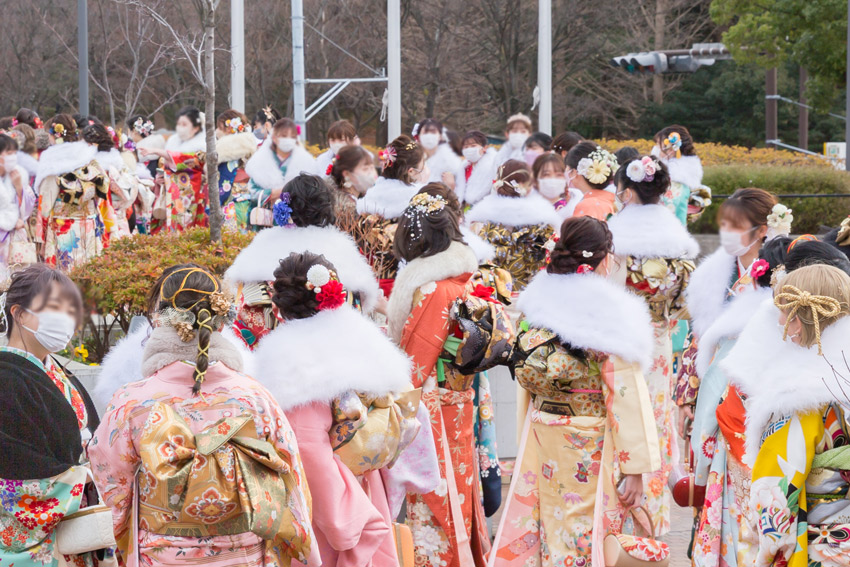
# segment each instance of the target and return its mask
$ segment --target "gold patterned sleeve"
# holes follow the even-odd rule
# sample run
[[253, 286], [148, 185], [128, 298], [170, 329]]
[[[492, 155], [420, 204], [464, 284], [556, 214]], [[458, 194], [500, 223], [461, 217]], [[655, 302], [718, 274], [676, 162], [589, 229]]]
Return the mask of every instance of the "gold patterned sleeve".
[[669, 265], [673, 276], [677, 284], [674, 289], [672, 294], [670, 308], [670, 319], [683, 320], [690, 318], [686, 305], [685, 293], [690, 277], [695, 268], [694, 262], [690, 260], [685, 260], [675, 259], [670, 261]]

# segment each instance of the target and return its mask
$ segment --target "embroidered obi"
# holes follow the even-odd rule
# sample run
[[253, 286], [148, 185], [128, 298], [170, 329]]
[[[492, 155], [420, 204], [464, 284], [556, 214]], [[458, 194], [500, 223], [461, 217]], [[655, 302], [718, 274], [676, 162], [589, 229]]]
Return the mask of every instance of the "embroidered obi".
[[554, 229], [547, 225], [535, 225], [512, 227], [492, 222], [485, 222], [477, 229], [478, 235], [492, 245], [496, 251], [492, 263], [510, 272], [513, 279], [514, 290], [522, 291], [531, 279], [545, 264], [547, 252], [545, 245], [554, 234]]
[[73, 171], [56, 177], [59, 191], [51, 216], [61, 218], [84, 218], [94, 216], [97, 212], [96, 199], [107, 200], [109, 192], [109, 179], [106, 173], [96, 164], [92, 162]]
[[641, 296], [647, 302], [653, 321], [657, 323], [673, 319], [685, 318], [683, 311], [685, 307], [684, 292], [691, 274], [695, 268], [695, 264], [689, 260], [670, 258], [638, 258], [630, 256], [626, 258], [627, 271], [626, 285], [634, 292]]

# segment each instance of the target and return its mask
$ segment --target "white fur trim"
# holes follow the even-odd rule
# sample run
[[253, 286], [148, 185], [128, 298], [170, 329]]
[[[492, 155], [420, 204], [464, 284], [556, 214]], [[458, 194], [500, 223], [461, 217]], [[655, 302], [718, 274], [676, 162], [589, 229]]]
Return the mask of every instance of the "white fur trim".
[[790, 339], [782, 341], [782, 330], [779, 324], [779, 311], [771, 297], [762, 303], [755, 315], [746, 326], [727, 357], [720, 364], [721, 368], [748, 398], [746, 403], [747, 419], [744, 463], [752, 465], [760, 447], [762, 435], [771, 418], [816, 410], [831, 402], [836, 401], [846, 404], [842, 390], [850, 393], [835, 372], [841, 373], [846, 381], [850, 371], [845, 364], [845, 355], [850, 361], [850, 346], [847, 339], [850, 335], [850, 317], [845, 316], [822, 331], [821, 337], [824, 356], [818, 356], [817, 345], [807, 348], [793, 344]]
[[94, 387], [91, 391], [92, 398], [99, 410], [103, 410], [109, 403], [115, 393], [126, 384], [142, 380], [142, 365], [144, 346], [152, 331], [151, 325], [144, 325], [120, 340], [110, 349], [102, 362], [97, 380]]
[[704, 377], [713, 359], [717, 345], [721, 339], [728, 337], [737, 337], [756, 312], [763, 301], [772, 297], [772, 288], [761, 288], [755, 289], [749, 288], [733, 298], [713, 323], [699, 338], [696, 361], [696, 368], [699, 376]]
[[219, 334], [242, 356], [242, 373], [255, 378], [258, 369], [255, 358], [255, 355], [247, 346], [243, 340], [237, 333], [233, 326], [222, 328]]
[[329, 166], [332, 162], [335, 155], [332, 150], [328, 149], [316, 157], [316, 164], [315, 168], [318, 175], [324, 178], [329, 177], [326, 173]]
[[703, 173], [703, 168], [699, 156], [683, 156], [680, 158], [673, 158], [661, 161], [667, 166], [672, 181], [681, 183], [691, 189], [699, 187], [702, 183]]
[[243, 132], [226, 135], [217, 140], [216, 144], [216, 148], [219, 164], [241, 159], [249, 159], [257, 150], [257, 139], [251, 132]]
[[166, 144], [166, 139], [160, 134], [152, 134], [136, 143], [137, 150], [142, 150], [138, 152], [143, 154], [145, 149], [164, 149]]
[[281, 173], [277, 158], [274, 153], [273, 138], [269, 135], [246, 164], [245, 171], [257, 185], [264, 189], [269, 190], [281, 189], [288, 182], [302, 173], [315, 174], [315, 161], [310, 153], [298, 144], [288, 157], [286, 176]]
[[273, 395], [284, 411], [313, 402], [329, 402], [348, 390], [377, 395], [404, 391], [410, 388], [411, 363], [405, 354], [394, 345], [373, 323], [350, 308], [344, 307], [334, 310], [320, 312], [311, 318], [286, 321], [263, 339], [255, 352], [257, 367], [261, 370], [257, 378]]
[[103, 152], [99, 151], [96, 153], [95, 160], [103, 169], [113, 168], [120, 172], [126, 168], [126, 163], [117, 149], [113, 148], [108, 151]]
[[22, 167], [30, 178], [36, 174], [38, 170], [39, 164], [38, 160], [34, 158], [30, 155], [22, 151], [18, 151], [17, 154], [18, 165]]
[[[196, 360], [198, 351], [198, 339], [197, 332], [194, 340], [187, 342], [182, 341], [173, 327], [158, 327], [153, 330], [145, 346], [141, 366], [142, 377], [147, 378], [173, 363], [180, 361], [188, 361], [192, 363]], [[218, 362], [237, 372], [243, 372], [244, 362], [241, 354], [230, 341], [226, 339], [218, 331], [210, 334], [209, 355], [209, 363]]]
[[451, 148], [447, 143], [440, 143], [432, 156], [426, 159], [426, 164], [430, 173], [429, 182], [442, 182], [442, 173], [446, 172], [456, 176], [462, 160]]
[[497, 154], [495, 163], [497, 168], [509, 160], [513, 159], [521, 161], [525, 160], [524, 152], [522, 148], [514, 149], [509, 142], [506, 140], [499, 149]]
[[548, 225], [558, 230], [562, 221], [551, 203], [535, 192], [525, 197], [514, 198], [493, 194], [486, 197], [472, 207], [465, 217], [467, 223], [484, 222], [490, 222], [511, 227], [538, 225]]
[[361, 214], [377, 214], [383, 218], [392, 219], [400, 217], [404, 212], [413, 196], [419, 191], [419, 185], [409, 185], [399, 180], [379, 177], [374, 186], [369, 189], [364, 196], [357, 200], [356, 207], [357, 212]]
[[699, 245], [675, 216], [663, 205], [634, 205], [627, 206], [607, 221], [613, 236], [614, 253], [620, 257], [630, 256], [640, 258], [678, 258], [693, 259], [699, 254]]
[[698, 337], [704, 334], [726, 307], [726, 298], [730, 288], [732, 277], [736, 273], [737, 259], [720, 248], [703, 260], [692, 274], [685, 292], [686, 301], [693, 329]]
[[167, 139], [165, 147], [166, 151], [188, 154], [192, 154], [206, 151], [206, 131], [202, 128], [197, 134], [188, 140], [182, 141], [176, 133], [172, 135]]
[[249, 245], [241, 251], [225, 274], [227, 280], [234, 283], [247, 283], [274, 280], [274, 271], [279, 265], [280, 260], [295, 252], [301, 253], [308, 251], [322, 255], [333, 264], [337, 271], [339, 279], [349, 291], [360, 293], [364, 311], [371, 312], [376, 304], [379, 296], [379, 285], [368, 263], [360, 253], [356, 244], [349, 235], [332, 226], [324, 227], [311, 226], [300, 228], [271, 227], [260, 231]]
[[550, 274], [544, 271], [537, 274], [519, 296], [517, 306], [532, 327], [542, 327], [557, 333], [560, 339], [576, 348], [593, 350], [615, 355], [628, 362], [639, 362], [645, 371], [650, 367], [653, 349], [653, 332], [648, 308], [644, 301], [602, 277], [592, 274]]
[[50, 146], [41, 154], [35, 182], [34, 189], [40, 193], [41, 184], [48, 177], [61, 175], [71, 172], [92, 162], [97, 154], [97, 149], [82, 141], [76, 142], [67, 142]]
[[427, 257], [417, 258], [409, 262], [396, 278], [387, 308], [388, 334], [395, 342], [399, 342], [406, 321], [412, 310], [415, 292], [423, 285], [433, 282], [437, 282], [476, 271], [478, 267], [478, 261], [470, 246], [457, 242], [453, 242], [446, 251]]
[[473, 251], [478, 259], [479, 264], [489, 262], [495, 257], [496, 252], [494, 246], [479, 236], [467, 226], [461, 225], [459, 228], [464, 240]]
[[573, 217], [576, 208], [578, 204], [583, 198], [583, 194], [580, 190], [573, 188], [568, 188], [567, 190], [570, 197], [567, 205], [556, 211], [559, 216], [562, 220]]
[[497, 153], [495, 149], [489, 147], [480, 159], [474, 165], [468, 182], [465, 177], [465, 169], [470, 163], [464, 159], [456, 176], [456, 192], [460, 201], [474, 205], [491, 193], [497, 166]]

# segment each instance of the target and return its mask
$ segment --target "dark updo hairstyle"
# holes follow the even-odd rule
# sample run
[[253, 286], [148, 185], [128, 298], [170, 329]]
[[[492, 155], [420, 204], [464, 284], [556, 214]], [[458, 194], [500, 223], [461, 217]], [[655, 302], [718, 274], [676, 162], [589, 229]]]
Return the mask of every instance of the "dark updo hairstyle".
[[387, 162], [381, 174], [383, 178], [400, 180], [406, 184], [411, 184], [411, 180], [408, 173], [411, 168], [416, 169], [423, 160], [424, 156], [424, 151], [413, 139], [406, 135], [400, 135], [389, 144], [388, 148], [392, 148], [395, 152], [395, 159], [391, 164]]
[[34, 110], [27, 108], [20, 108], [15, 115], [15, 119], [18, 124], [25, 124], [34, 129], [38, 129], [40, 120], [38, 114]]
[[532, 168], [533, 179], [538, 181], [540, 176], [546, 167], [547, 164], [554, 164], [555, 168], [563, 172], [565, 169], [565, 164], [563, 159], [560, 154], [548, 152], [537, 157], [534, 162]]
[[18, 145], [22, 151], [28, 154], [33, 154], [37, 152], [36, 139], [35, 130], [26, 123], [19, 123], [18, 125], [14, 126], [12, 130], [19, 133], [19, 134], [23, 141]]
[[524, 143], [524, 148], [528, 148], [531, 144], [535, 144], [543, 148], [543, 150], [548, 152], [551, 148], [553, 141], [551, 136], [543, 132], [535, 132], [528, 137]]
[[825, 242], [814, 240], [799, 241], [791, 247], [786, 256], [785, 261], [786, 271], [791, 272], [802, 267], [814, 265], [828, 265], [839, 269], [850, 275], [850, 259], [842, 252], [835, 247]]
[[192, 328], [197, 331], [198, 349], [193, 377], [194, 383], [192, 390], [193, 394], [199, 394], [209, 363], [209, 349], [211, 336], [214, 331], [213, 324], [214, 313], [211, 301], [211, 294], [222, 290], [222, 285], [218, 278], [209, 270], [193, 263], [187, 263], [168, 267], [156, 281], [149, 293], [147, 300], [148, 316], [167, 308], [171, 308], [191, 313], [196, 317]]
[[[417, 258], [433, 256], [448, 249], [452, 242], [464, 242], [460, 231], [458, 214], [447, 201], [445, 207], [438, 211], [431, 213], [420, 212], [415, 206], [409, 206], [398, 220], [398, 226], [394, 237], [393, 248], [396, 258], [408, 262]], [[443, 184], [435, 183], [429, 183], [418, 192], [437, 195], [430, 190], [443, 190], [432, 186]]]
[[314, 175], [302, 173], [291, 180], [284, 186], [283, 191], [290, 194], [291, 220], [298, 227], [315, 226], [319, 227], [332, 226], [335, 222], [333, 192], [322, 179]]
[[483, 132], [476, 130], [472, 130], [465, 133], [461, 140], [461, 146], [469, 140], [473, 140], [477, 144], [485, 148], [489, 143], [487, 136]]
[[113, 137], [106, 128], [106, 127], [101, 124], [91, 124], [82, 129], [82, 136], [85, 142], [95, 146], [99, 152], [107, 152], [116, 147]]
[[[617, 159], [618, 163], [623, 164], [631, 160], [641, 157], [640, 152], [635, 148], [631, 146], [624, 146], [615, 152], [614, 154]], [[625, 173], [625, 169], [621, 167], [618, 171], [618, 175], [621, 171]]]
[[324, 266], [331, 271], [336, 271], [333, 265], [321, 255], [307, 251], [303, 253], [292, 252], [288, 257], [281, 260], [274, 272], [272, 303], [279, 309], [281, 317], [285, 320], [303, 319], [311, 317], [316, 314], [319, 302], [314, 291], [307, 288], [307, 273], [311, 267], [318, 264]]
[[571, 131], [567, 131], [556, 136], [552, 141], [551, 146], [551, 150], [565, 158], [567, 153], [576, 145], [585, 139], [578, 133]]
[[692, 136], [691, 135], [686, 127], [679, 125], [672, 125], [662, 129], [655, 134], [654, 140], [663, 151], [663, 141], [672, 133], [676, 133], [679, 135], [681, 142], [681, 147], [680, 149], [682, 156], [693, 156], [697, 155]]
[[626, 172], [630, 164], [644, 158], [638, 158], [629, 161], [619, 167], [617, 176], [618, 190], [622, 191], [626, 189], [630, 189], [634, 191], [640, 200], [642, 204], [657, 204], [669, 188], [671, 182], [669, 173], [666, 165], [662, 162], [652, 158], [657, 165], [656, 171], [651, 181], [635, 182], [629, 178]]
[[6, 134], [0, 134], [0, 154], [5, 153], [9, 151], [19, 151], [19, 145], [16, 139]]
[[175, 118], [175, 120], [179, 119], [180, 117], [185, 116], [191, 123], [193, 127], [202, 128], [201, 117], [201, 111], [197, 107], [189, 105], [190, 106], [185, 106], [179, 110]]
[[[559, 239], [551, 253], [547, 271], [551, 274], [569, 274], [576, 273], [580, 265], [586, 264], [595, 270], [600, 264], [613, 250], [613, 237], [606, 223], [592, 217], [583, 216], [566, 219], [562, 224]], [[585, 251], [593, 254], [589, 256], [585, 255]]]
[[64, 113], [60, 113], [49, 119], [44, 127], [47, 132], [52, 132], [56, 125], [61, 124], [64, 129], [62, 136], [55, 136], [60, 138], [66, 142], [74, 142], [79, 140], [79, 130], [76, 122], [72, 116]]
[[83, 128], [89, 125], [94, 124], [103, 123], [96, 116], [92, 115], [83, 115], [79, 113], [75, 113], [72, 117], [77, 125], [78, 130], [82, 131]]
[[269, 123], [274, 124], [282, 118], [279, 112], [269, 106], [259, 109], [255, 114], [254, 120], [254, 124], [260, 123], [261, 124]]
[[759, 287], [770, 287], [773, 273], [778, 267], [783, 266], [787, 271], [786, 260], [788, 246], [792, 242], [791, 238], [784, 236], [778, 236], [766, 242], [759, 252], [759, 259], [765, 260], [769, 266], [767, 272], [754, 279]]
[[[575, 145], [569, 152], [565, 160], [566, 166], [573, 170], [577, 170], [579, 162], [583, 159], [588, 157], [600, 147], [594, 142], [584, 141]], [[584, 178], [587, 183], [593, 188], [599, 190], [605, 189], [614, 179], [615, 172], [612, 172], [610, 176], [602, 183], [595, 184]]]
[[352, 171], [365, 161], [373, 164], [373, 159], [371, 154], [361, 146], [355, 145], [343, 146], [336, 155], [332, 163], [331, 176], [338, 187], [343, 187], [345, 182], [344, 171]]
[[504, 182], [512, 181], [529, 188], [532, 181], [532, 174], [526, 162], [520, 160], [510, 159], [505, 162], [498, 168], [494, 184], [499, 186], [496, 189], [497, 194], [505, 197], [518, 198], [524, 196], [519, 193], [510, 185]]
[[0, 118], [0, 130], [8, 130], [12, 128], [14, 123], [14, 116], [8, 116]]
[[428, 194], [441, 197], [447, 202], [447, 208], [451, 209], [459, 219], [463, 216], [462, 208], [455, 191], [451, 189], [446, 185], [440, 182], [433, 182], [426, 185], [419, 190], [417, 194]]
[[6, 336], [11, 337], [16, 321], [11, 310], [15, 306], [37, 312], [41, 311], [47, 303], [54, 285], [58, 287], [61, 298], [69, 301], [76, 310], [76, 323], [78, 327], [82, 323], [83, 311], [83, 305], [81, 295], [78, 288], [68, 276], [59, 270], [44, 264], [33, 264], [11, 274], [11, 282], [5, 295], [5, 301], [3, 312]]
[[226, 122], [235, 118], [238, 118], [245, 127], [247, 132], [251, 125], [248, 123], [248, 119], [246, 115], [239, 111], [234, 109], [228, 109], [221, 112], [216, 119], [216, 128], [226, 132], [228, 134], [230, 134], [229, 127]]
[[727, 199], [721, 205], [717, 214], [718, 225], [723, 218], [727, 219], [735, 226], [739, 228], [746, 228], [746, 224], [756, 227], [766, 226], [768, 217], [777, 203], [776, 197], [763, 189], [751, 187], [738, 189]]

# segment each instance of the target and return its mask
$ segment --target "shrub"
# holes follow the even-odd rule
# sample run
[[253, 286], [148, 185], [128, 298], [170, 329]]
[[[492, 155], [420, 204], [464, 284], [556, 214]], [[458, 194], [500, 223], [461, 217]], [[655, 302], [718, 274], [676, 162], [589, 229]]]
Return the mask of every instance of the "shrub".
[[[85, 323], [85, 328], [92, 338], [89, 360], [100, 362], [110, 346], [110, 336], [116, 325], [126, 334], [133, 315], [145, 315], [145, 301], [148, 293], [156, 280], [165, 268], [175, 264], [191, 262], [207, 267], [220, 275], [228, 268], [239, 251], [250, 243], [254, 234], [243, 234], [225, 230], [222, 234], [222, 249], [218, 250], [209, 241], [209, 229], [195, 228], [182, 233], [163, 233], [155, 235], [135, 235], [115, 241], [101, 255], [74, 269], [70, 275], [79, 287], [90, 312]], [[103, 318], [100, 326], [95, 321], [96, 314]], [[107, 316], [112, 316], [113, 320], [107, 324]]]
[[[794, 221], [792, 229], [795, 234], [809, 233], [817, 234], [823, 226], [837, 226], [850, 212], [850, 174], [831, 168], [788, 166], [779, 167], [765, 166], [721, 165], [706, 167], [703, 182], [712, 189], [713, 195], [731, 195], [736, 189], [744, 187], [760, 187], [777, 195], [790, 194], [848, 194], [848, 197], [778, 198], [781, 202], [793, 210]], [[722, 200], [715, 198], [712, 204], [697, 222], [689, 227], [692, 232], [717, 232], [716, 214]]]

